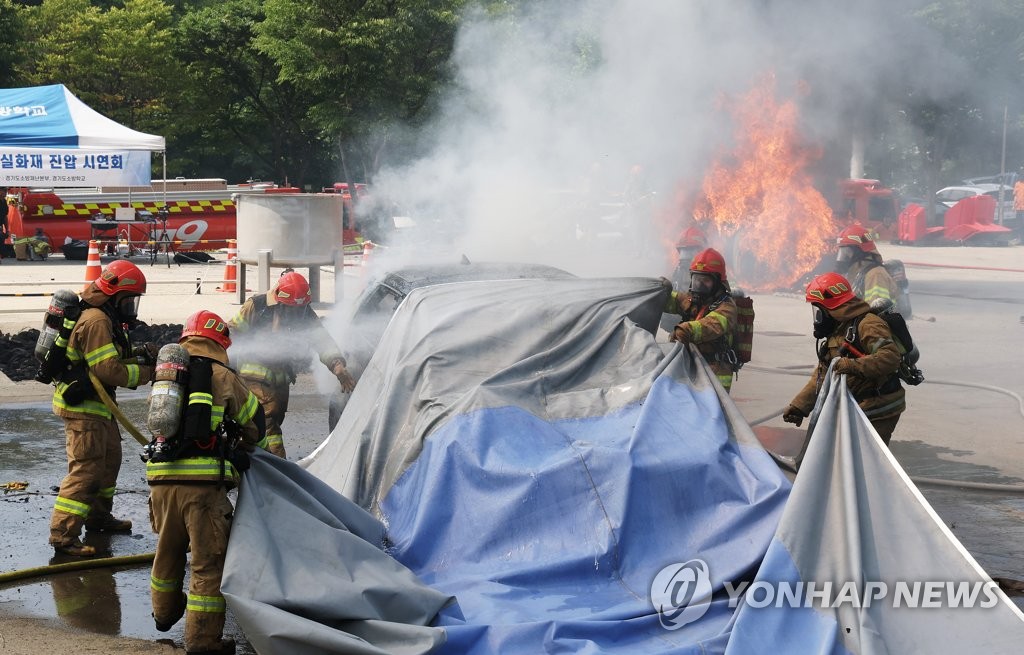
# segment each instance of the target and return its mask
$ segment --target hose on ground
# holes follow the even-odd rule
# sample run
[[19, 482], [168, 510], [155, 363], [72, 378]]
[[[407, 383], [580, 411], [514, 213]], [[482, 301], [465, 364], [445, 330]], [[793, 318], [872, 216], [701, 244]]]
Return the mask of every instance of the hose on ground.
[[[1017, 494], [1024, 494], [1024, 486], [964, 481], [930, 477], [910, 476], [915, 484], [927, 486], [957, 488], [978, 491]], [[1009, 396], [1017, 401], [1019, 414], [1024, 418], [1024, 398], [1011, 390], [996, 386], [977, 383], [943, 380], [930, 380], [925, 380], [925, 384], [933, 384], [981, 389]], [[748, 366], [743, 367], [761, 372], [791, 375], [798, 375], [806, 378], [809, 372], [771, 367]], [[786, 408], [782, 408], [772, 413], [748, 422], [752, 427], [768, 421], [781, 415], [785, 412]]]
[[108, 394], [99, 379], [89, 370], [88, 376], [93, 386], [103, 403], [126, 429], [141, 445], [145, 446], [150, 443], [120, 410], [117, 405]]
[[155, 552], [142, 554], [92, 559], [83, 559], [37, 567], [28, 568], [10, 572], [0, 573], [0, 584], [37, 577], [73, 571], [120, 566], [127, 566], [151, 563], [155, 557]]

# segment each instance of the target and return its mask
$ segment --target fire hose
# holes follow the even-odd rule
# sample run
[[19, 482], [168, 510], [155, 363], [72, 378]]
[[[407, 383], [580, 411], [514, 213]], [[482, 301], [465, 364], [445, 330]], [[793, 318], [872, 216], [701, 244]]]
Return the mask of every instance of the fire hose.
[[120, 410], [119, 408], [107, 392], [100, 380], [89, 370], [89, 378], [95, 390], [104, 404], [125, 428], [141, 445], [145, 446], [149, 444], [149, 439], [146, 439], [141, 433]]
[[[1016, 494], [1024, 494], [1024, 486], [964, 481], [929, 477], [909, 476], [914, 483], [929, 486], [949, 487], [980, 491]], [[1008, 389], [992, 385], [957, 381], [926, 379], [923, 384], [932, 384], [982, 389], [1006, 395], [1017, 401], [1019, 414], [1024, 418], [1024, 397]], [[743, 368], [761, 372], [800, 376], [806, 377], [808, 372], [772, 367], [761, 367], [748, 364]], [[760, 417], [749, 422], [752, 427], [768, 421], [781, 415], [785, 412], [785, 407], [768, 415]]]
[[142, 564], [149, 564], [155, 557], [155, 553], [140, 554], [93, 559], [85, 559], [23, 569], [4, 573], [0, 573], [0, 585], [29, 578], [37, 577], [72, 571], [119, 566], [126, 566]]

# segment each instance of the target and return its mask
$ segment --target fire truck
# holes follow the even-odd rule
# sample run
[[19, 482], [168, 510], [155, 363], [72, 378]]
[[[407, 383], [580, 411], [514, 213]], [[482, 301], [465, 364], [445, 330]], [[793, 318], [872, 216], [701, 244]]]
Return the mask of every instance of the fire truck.
[[856, 221], [878, 233], [880, 239], [891, 240], [897, 238], [897, 223], [900, 212], [899, 200], [895, 191], [883, 185], [878, 179], [843, 179], [839, 183], [840, 204], [835, 207], [836, 218], [841, 227]]
[[125, 243], [134, 251], [153, 247], [159, 242], [172, 244], [174, 251], [218, 250], [225, 247], [227, 240], [236, 238], [235, 204], [233, 198], [238, 194], [275, 193], [299, 193], [300, 188], [282, 187], [270, 182], [253, 182], [231, 186], [222, 179], [180, 179], [155, 181], [148, 188], [102, 187], [93, 189], [12, 187], [7, 190], [9, 233], [18, 236], [44, 235], [56, 251], [69, 242], [99, 241], [102, 250], [112, 254], [117, 245]]

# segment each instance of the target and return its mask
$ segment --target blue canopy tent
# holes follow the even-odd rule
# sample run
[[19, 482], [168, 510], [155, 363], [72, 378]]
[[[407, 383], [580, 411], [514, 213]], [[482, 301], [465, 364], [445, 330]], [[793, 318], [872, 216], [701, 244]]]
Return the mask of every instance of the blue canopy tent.
[[96, 112], [76, 97], [62, 83], [44, 86], [0, 89], [0, 184], [10, 186], [147, 186], [151, 183], [150, 152], [160, 152], [163, 157], [164, 179], [166, 174], [165, 137], [135, 131]]

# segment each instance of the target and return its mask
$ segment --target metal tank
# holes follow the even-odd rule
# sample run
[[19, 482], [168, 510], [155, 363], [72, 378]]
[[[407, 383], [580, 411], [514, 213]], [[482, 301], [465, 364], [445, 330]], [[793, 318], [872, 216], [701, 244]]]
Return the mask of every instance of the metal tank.
[[[245, 265], [258, 265], [257, 292], [268, 291], [271, 267], [306, 267], [314, 302], [319, 300], [319, 266], [340, 264], [342, 259], [343, 196], [336, 194], [281, 193], [260, 195], [239, 195], [235, 196], [239, 303], [245, 299]], [[340, 300], [340, 272], [343, 266], [337, 265], [336, 270], [335, 300]]]
[[240, 261], [247, 264], [257, 264], [259, 250], [271, 250], [271, 266], [308, 266], [314, 264], [333, 264], [336, 250], [342, 246], [342, 196], [335, 194], [290, 194], [240, 195], [236, 198], [236, 212], [237, 256]]

